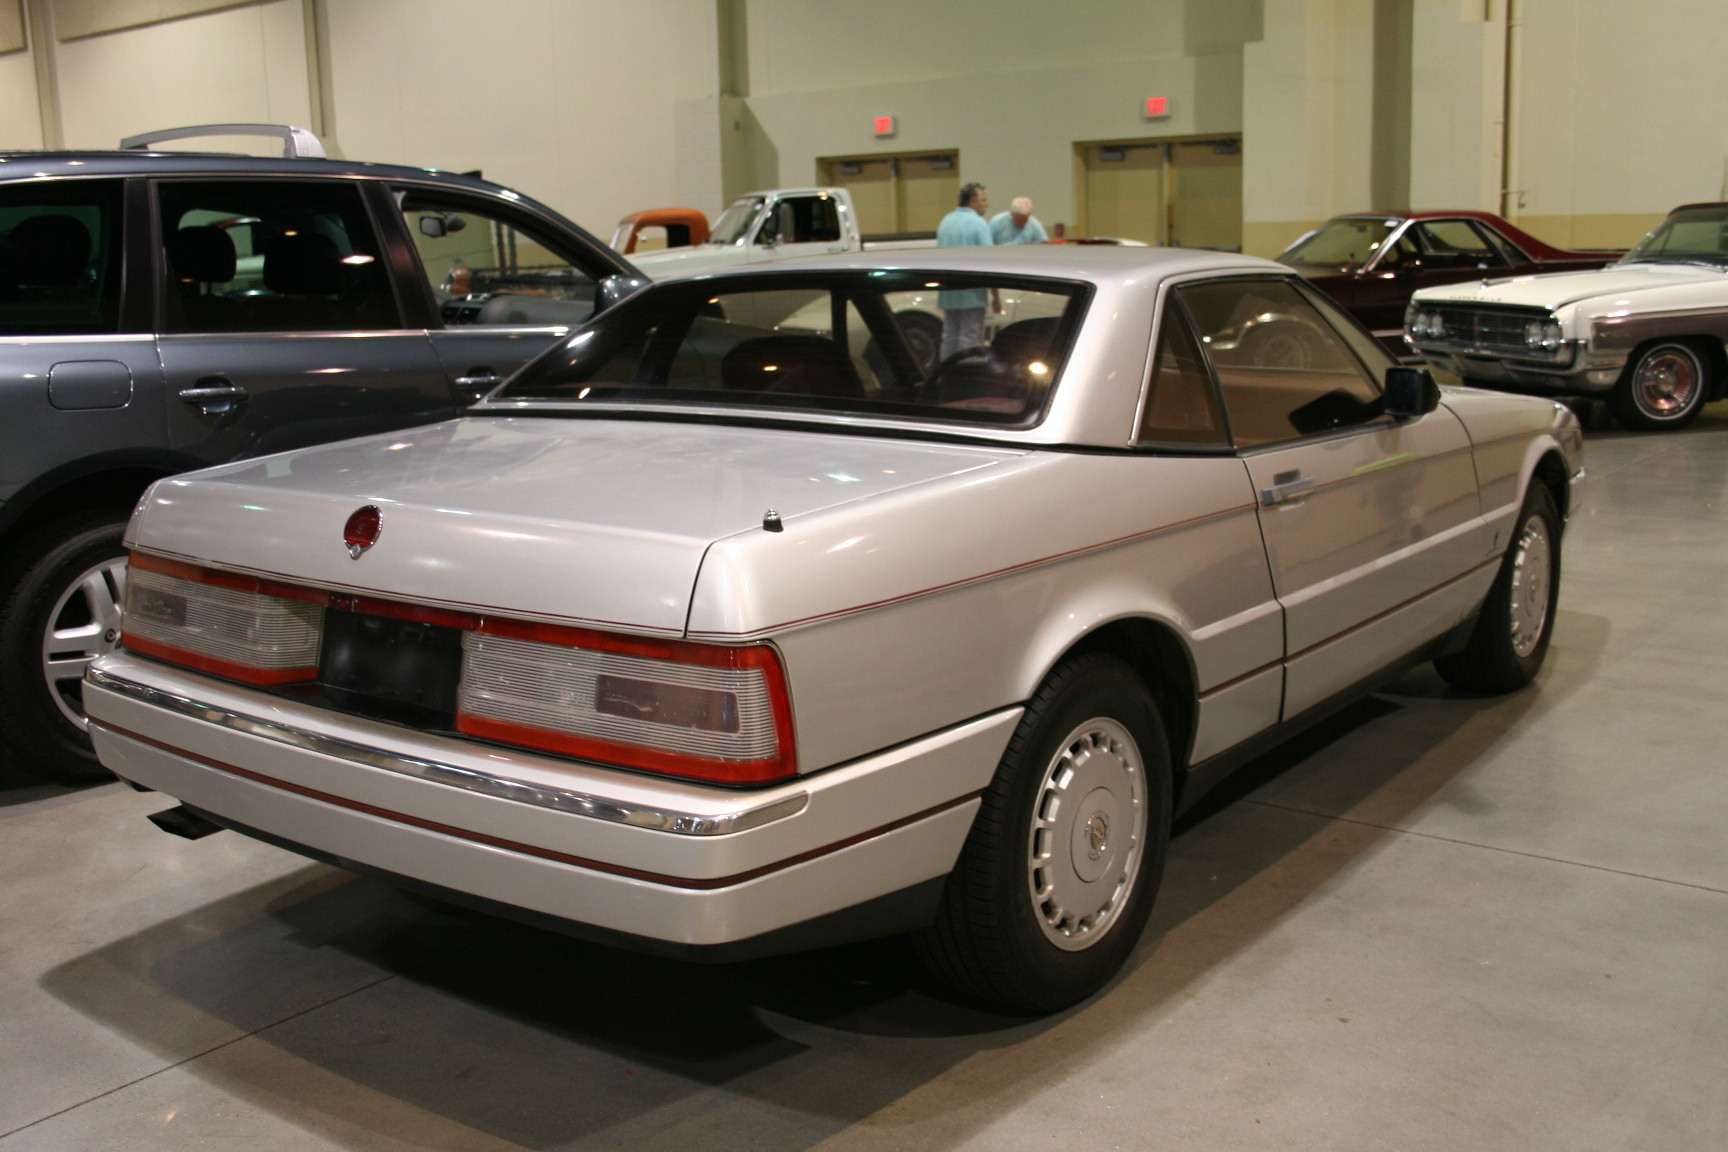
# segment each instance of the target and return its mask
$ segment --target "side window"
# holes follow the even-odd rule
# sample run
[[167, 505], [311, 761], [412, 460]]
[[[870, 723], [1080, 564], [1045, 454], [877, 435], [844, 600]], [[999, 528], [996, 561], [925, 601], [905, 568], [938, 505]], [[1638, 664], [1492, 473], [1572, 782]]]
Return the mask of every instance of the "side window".
[[1215, 388], [1188, 324], [1173, 296], [1166, 301], [1154, 363], [1136, 438], [1140, 443], [1224, 444], [1227, 439]]
[[573, 262], [546, 236], [495, 206], [415, 189], [401, 192], [401, 209], [444, 321], [448, 325], [529, 326], [558, 325], [573, 326], [587, 320], [594, 312], [597, 293], [596, 278]]
[[72, 180], [38, 183], [19, 181], [0, 186], [0, 335], [75, 335], [115, 333], [119, 322], [121, 250], [120, 238], [121, 184], [112, 180]]
[[1196, 324], [1201, 343], [1218, 379], [1233, 441], [1239, 449], [1275, 443], [1380, 419], [1380, 387], [1340, 335], [1293, 285], [1281, 280], [1244, 279], [1211, 282], [1176, 289]]
[[398, 328], [401, 323], [376, 234], [357, 188], [348, 182], [283, 181], [162, 182], [156, 187], [168, 278], [166, 328], [171, 332], [355, 331]]
[[1510, 265], [1527, 263], [1530, 259], [1509, 240], [1491, 228], [1478, 225], [1479, 230], [1484, 234], [1501, 259]]
[[1377, 339], [1363, 330], [1362, 326], [1323, 294], [1304, 287], [1302, 293], [1327, 319], [1332, 326], [1350, 347], [1375, 380], [1384, 381], [1386, 369], [1398, 363]]
[[770, 243], [777, 239], [781, 243], [814, 243], [839, 241], [841, 234], [837, 201], [830, 196], [795, 196], [782, 199], [777, 205], [772, 220], [765, 224], [758, 237], [758, 243]]
[[1503, 260], [1467, 220], [1444, 220], [1428, 222], [1415, 226], [1427, 251], [1423, 266], [1433, 268], [1454, 268], [1475, 267], [1480, 265], [1499, 266]]
[[1414, 229], [1406, 228], [1396, 240], [1382, 252], [1376, 267], [1382, 271], [1397, 268], [1409, 268], [1416, 257], [1421, 256], [1421, 250], [1414, 237]]

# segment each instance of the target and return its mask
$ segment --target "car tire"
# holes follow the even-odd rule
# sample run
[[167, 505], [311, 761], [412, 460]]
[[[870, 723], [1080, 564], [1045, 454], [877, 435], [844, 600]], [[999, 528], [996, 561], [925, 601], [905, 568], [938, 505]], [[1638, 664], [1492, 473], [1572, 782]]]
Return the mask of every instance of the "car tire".
[[924, 373], [929, 374], [938, 362], [943, 332], [943, 322], [931, 314], [914, 310], [906, 310], [895, 314], [901, 330], [918, 366]]
[[1546, 484], [1534, 480], [1517, 519], [1512, 540], [1464, 650], [1435, 659], [1436, 670], [1452, 686], [1473, 692], [1498, 693], [1511, 692], [1528, 684], [1540, 669], [1549, 646], [1558, 596], [1560, 571], [1560, 521], [1553, 496]]
[[1653, 431], [1678, 430], [1695, 420], [1715, 386], [1715, 365], [1701, 349], [1686, 341], [1661, 341], [1640, 350], [1630, 361], [1608, 398], [1611, 409], [1624, 426], [1637, 430]]
[[0, 578], [0, 737], [15, 755], [19, 769], [44, 779], [71, 785], [113, 779], [96, 759], [82, 715], [81, 673], [92, 658], [117, 647], [124, 590], [126, 553], [121, 543], [127, 520], [127, 509], [86, 512], [36, 530], [20, 541]]
[[1073, 658], [1058, 666], [1031, 701], [986, 791], [962, 852], [946, 883], [936, 921], [913, 938], [922, 960], [935, 977], [965, 995], [1018, 1012], [1044, 1013], [1067, 1007], [1099, 990], [1116, 974], [1134, 947], [1156, 896], [1168, 844], [1171, 802], [1170, 756], [1165, 731], [1153, 698], [1135, 672], [1115, 656], [1093, 652]]

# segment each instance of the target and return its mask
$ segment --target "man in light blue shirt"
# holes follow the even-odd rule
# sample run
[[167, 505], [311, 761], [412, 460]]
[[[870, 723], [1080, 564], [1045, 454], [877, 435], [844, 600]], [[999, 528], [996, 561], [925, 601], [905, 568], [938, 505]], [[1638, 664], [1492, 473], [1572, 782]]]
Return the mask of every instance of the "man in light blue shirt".
[[995, 245], [1043, 243], [1049, 241], [1044, 226], [1032, 214], [1033, 203], [1028, 197], [1018, 197], [1011, 201], [1011, 209], [992, 218], [990, 223]]
[[[938, 304], [946, 314], [940, 354], [944, 359], [962, 349], [981, 346], [983, 342], [984, 322], [988, 296], [986, 288], [944, 290], [938, 293]], [[944, 217], [937, 231], [938, 247], [967, 246], [991, 246], [994, 242], [986, 214], [989, 206], [987, 190], [982, 184], [969, 183], [960, 188], [959, 206]]]

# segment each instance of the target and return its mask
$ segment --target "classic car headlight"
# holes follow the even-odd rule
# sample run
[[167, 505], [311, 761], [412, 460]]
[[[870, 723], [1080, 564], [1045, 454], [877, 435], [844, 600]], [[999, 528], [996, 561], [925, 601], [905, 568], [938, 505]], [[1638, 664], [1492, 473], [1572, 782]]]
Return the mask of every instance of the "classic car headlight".
[[138, 653], [254, 685], [268, 686], [311, 680], [317, 676], [325, 597], [322, 593], [136, 553], [129, 563], [121, 645]]
[[768, 646], [731, 647], [633, 639], [589, 630], [487, 618], [463, 637], [463, 665], [457, 705], [456, 728], [467, 734], [640, 769], [722, 783], [758, 783], [795, 774], [789, 701], [777, 652]]
[[1551, 352], [1559, 348], [1563, 341], [1563, 332], [1561, 326], [1557, 321], [1551, 319], [1546, 321], [1532, 321], [1525, 326], [1525, 342], [1530, 349]]
[[1444, 334], [1444, 323], [1438, 310], [1431, 310], [1413, 306], [1408, 321], [1409, 330], [1415, 338], [1441, 338]]

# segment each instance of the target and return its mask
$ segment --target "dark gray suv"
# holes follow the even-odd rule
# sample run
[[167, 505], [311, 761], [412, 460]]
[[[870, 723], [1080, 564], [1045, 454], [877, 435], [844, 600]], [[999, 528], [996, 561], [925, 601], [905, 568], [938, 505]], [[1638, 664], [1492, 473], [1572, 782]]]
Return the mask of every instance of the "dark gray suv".
[[595, 311], [643, 283], [633, 268], [586, 232], [541, 204], [481, 179], [428, 170], [313, 158], [323, 150], [302, 130], [224, 124], [211, 135], [255, 127], [289, 141], [283, 159], [184, 153], [0, 153], [0, 736], [25, 771], [67, 782], [104, 778], [84, 732], [79, 686], [86, 663], [116, 644], [125, 577], [121, 534], [132, 507], [148, 484], [164, 475], [253, 455], [434, 421], [452, 415]]

